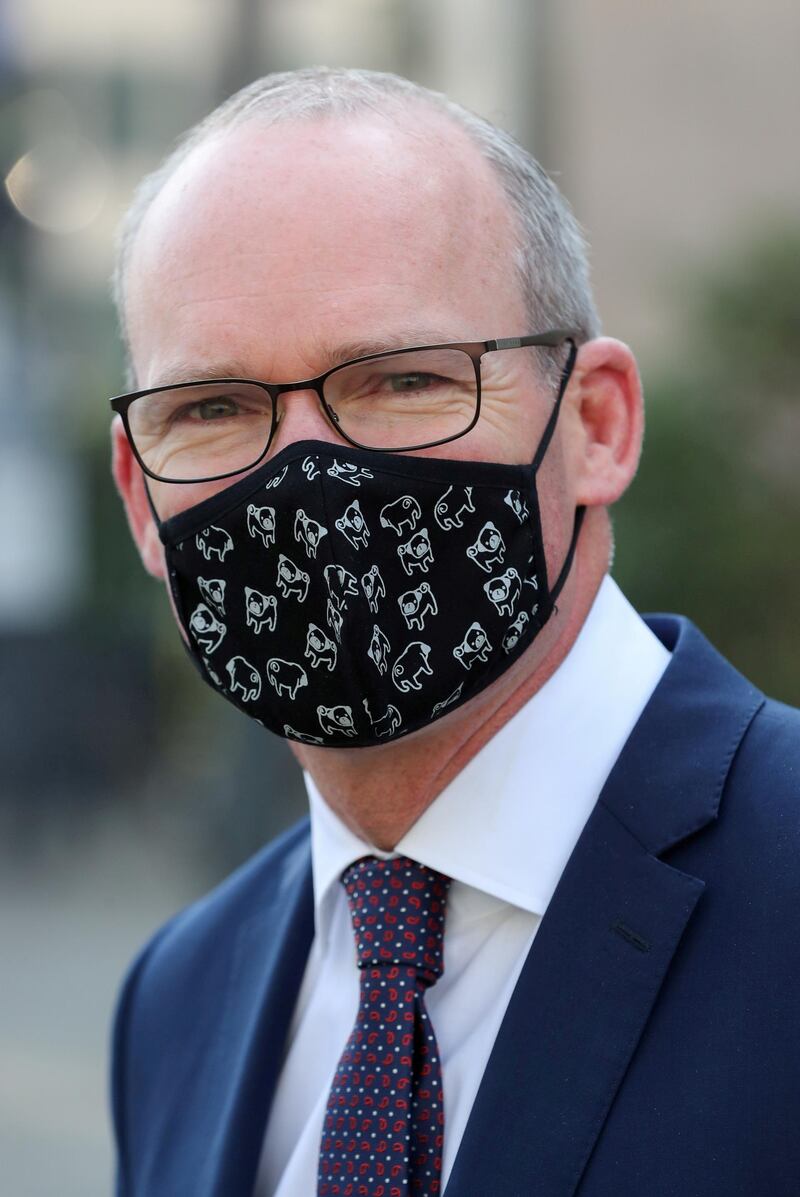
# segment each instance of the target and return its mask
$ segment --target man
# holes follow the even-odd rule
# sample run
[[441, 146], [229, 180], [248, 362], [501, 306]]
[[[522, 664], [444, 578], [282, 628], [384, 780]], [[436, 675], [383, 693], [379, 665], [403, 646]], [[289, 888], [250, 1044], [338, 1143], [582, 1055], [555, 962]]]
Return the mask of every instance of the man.
[[796, 999], [798, 715], [763, 698], [682, 618], [639, 619], [607, 575], [612, 543], [608, 510], [637, 470], [643, 423], [639, 377], [629, 348], [598, 333], [579, 230], [555, 187], [511, 138], [434, 94], [389, 75], [315, 70], [269, 77], [236, 96], [201, 125], [139, 192], [123, 233], [117, 291], [135, 390], [115, 401], [114, 472], [145, 567], [165, 583], [183, 638], [205, 681], [288, 741], [306, 773], [312, 815], [156, 935], [130, 971], [116, 1018], [113, 1092], [121, 1193], [130, 1197], [418, 1193], [547, 1195], [796, 1194], [799, 1186]]

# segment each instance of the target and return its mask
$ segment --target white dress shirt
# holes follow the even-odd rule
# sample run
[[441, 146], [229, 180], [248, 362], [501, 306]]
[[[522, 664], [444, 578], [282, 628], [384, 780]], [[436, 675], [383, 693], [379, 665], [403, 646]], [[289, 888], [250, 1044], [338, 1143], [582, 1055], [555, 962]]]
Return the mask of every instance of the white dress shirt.
[[[445, 1120], [442, 1182], [446, 1185], [488, 1058], [525, 958], [565, 866], [616, 760], [671, 657], [641, 619], [607, 575], [576, 641], [557, 671], [428, 807], [395, 848], [397, 852], [453, 877], [447, 902], [444, 975], [426, 993], [426, 1004], [437, 1038], [442, 1067]], [[305, 776], [310, 799], [312, 858], [316, 932], [290, 1029], [287, 1052], [269, 1118], [254, 1197], [314, 1197], [323, 1120], [333, 1075], [355, 1020], [360, 995], [355, 943], [340, 873], [363, 854], [386, 856], [353, 834], [329, 808], [309, 776]]]

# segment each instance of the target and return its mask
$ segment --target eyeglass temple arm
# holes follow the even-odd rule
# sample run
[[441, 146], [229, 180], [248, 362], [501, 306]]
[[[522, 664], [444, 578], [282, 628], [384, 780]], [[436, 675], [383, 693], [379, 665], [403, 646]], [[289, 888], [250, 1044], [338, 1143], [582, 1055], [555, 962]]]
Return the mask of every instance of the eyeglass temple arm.
[[580, 331], [573, 329], [556, 329], [546, 333], [521, 337], [504, 338], [486, 341], [488, 351], [537, 346], [555, 347], [570, 339], [576, 342], [580, 339]]

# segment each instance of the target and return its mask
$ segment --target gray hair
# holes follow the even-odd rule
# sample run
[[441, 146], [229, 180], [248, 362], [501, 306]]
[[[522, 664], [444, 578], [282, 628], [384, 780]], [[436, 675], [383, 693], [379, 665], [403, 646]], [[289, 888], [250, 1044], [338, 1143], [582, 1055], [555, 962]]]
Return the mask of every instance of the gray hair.
[[[437, 92], [393, 74], [353, 69], [310, 68], [267, 75], [235, 93], [184, 135], [160, 166], [141, 181], [118, 233], [112, 289], [124, 345], [129, 354], [125, 309], [125, 282], [133, 245], [147, 211], [169, 178], [200, 144], [252, 119], [268, 125], [283, 121], [335, 116], [345, 117], [368, 111], [396, 114], [414, 102], [444, 114], [465, 132], [496, 173], [517, 226], [518, 238], [514, 263], [533, 332], [555, 327], [576, 328], [586, 340], [598, 335], [601, 327], [589, 283], [586, 242], [568, 203], [536, 160], [508, 133]], [[552, 351], [546, 373], [557, 377], [557, 354]]]

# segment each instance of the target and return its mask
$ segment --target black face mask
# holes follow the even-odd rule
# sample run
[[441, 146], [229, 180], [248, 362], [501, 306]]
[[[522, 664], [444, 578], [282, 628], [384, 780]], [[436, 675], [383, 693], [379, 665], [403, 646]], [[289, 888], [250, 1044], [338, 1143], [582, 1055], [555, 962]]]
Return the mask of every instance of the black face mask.
[[208, 684], [277, 735], [320, 746], [357, 747], [384, 743], [424, 727], [485, 689], [522, 655], [549, 618], [572, 562], [584, 509], [577, 509], [571, 544], [556, 583], [548, 584], [536, 483], [537, 472], [555, 426], [565, 381], [532, 465], [522, 466], [377, 453], [313, 440], [295, 443], [218, 494], [159, 524], [175, 606], [189, 639], [190, 653]]

